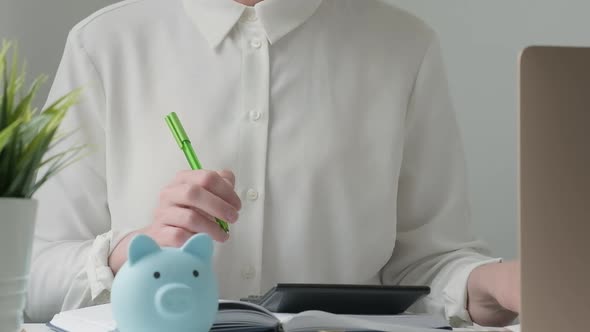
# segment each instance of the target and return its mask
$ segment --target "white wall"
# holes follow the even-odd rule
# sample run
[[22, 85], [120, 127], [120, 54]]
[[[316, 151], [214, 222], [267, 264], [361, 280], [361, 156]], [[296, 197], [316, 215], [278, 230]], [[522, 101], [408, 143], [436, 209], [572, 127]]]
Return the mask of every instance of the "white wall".
[[[466, 147], [474, 221], [479, 234], [488, 242], [496, 254], [509, 258], [516, 256], [516, 100], [517, 54], [524, 46], [536, 43], [549, 44], [590, 45], [590, 1], [585, 0], [385, 0], [412, 11], [423, 18], [439, 32], [448, 66], [452, 90]], [[112, 0], [0, 0], [0, 36], [18, 40], [24, 56], [28, 59], [30, 74], [48, 73], [51, 77], [57, 68], [68, 30], [77, 22], [95, 10], [118, 1]], [[47, 92], [48, 84], [42, 95]]]
[[516, 193], [517, 139], [516, 123], [517, 115], [517, 61], [519, 52], [528, 45], [535, 44], [590, 46], [590, 1], [585, 0], [386, 0], [416, 14], [437, 30], [442, 43], [453, 95], [466, 148], [474, 222], [479, 235], [489, 243], [494, 253], [506, 258], [517, 256], [517, 197]]
[[29, 80], [41, 74], [47, 74], [50, 78], [39, 94], [39, 102], [44, 102], [63, 51], [68, 31], [78, 22], [93, 12], [103, 7], [116, 2], [116, 0], [0, 0], [0, 39], [17, 40], [22, 56], [27, 60]]

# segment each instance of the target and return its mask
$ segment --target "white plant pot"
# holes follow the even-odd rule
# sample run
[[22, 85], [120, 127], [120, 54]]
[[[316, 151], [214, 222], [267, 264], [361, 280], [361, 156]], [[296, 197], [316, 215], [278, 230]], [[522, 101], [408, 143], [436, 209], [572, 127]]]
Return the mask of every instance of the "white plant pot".
[[37, 201], [29, 199], [0, 198], [0, 332], [20, 332], [23, 321], [23, 313], [25, 306], [33, 238], [37, 205]]

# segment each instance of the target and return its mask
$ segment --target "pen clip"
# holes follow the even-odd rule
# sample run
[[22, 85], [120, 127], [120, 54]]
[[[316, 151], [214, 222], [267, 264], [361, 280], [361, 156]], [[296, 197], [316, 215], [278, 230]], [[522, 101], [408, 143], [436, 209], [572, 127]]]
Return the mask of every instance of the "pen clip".
[[184, 146], [185, 142], [191, 143], [176, 113], [172, 112], [165, 117], [166, 122], [168, 125], [172, 133], [178, 144], [181, 150]]

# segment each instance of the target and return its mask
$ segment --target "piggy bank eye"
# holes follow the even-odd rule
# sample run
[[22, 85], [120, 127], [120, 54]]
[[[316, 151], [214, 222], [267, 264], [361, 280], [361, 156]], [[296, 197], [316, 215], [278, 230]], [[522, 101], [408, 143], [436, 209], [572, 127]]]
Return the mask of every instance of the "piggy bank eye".
[[160, 274], [159, 272], [155, 272], [153, 275], [155, 279], [159, 279], [161, 275]]
[[196, 279], [199, 275], [199, 272], [197, 270], [193, 270], [193, 275]]

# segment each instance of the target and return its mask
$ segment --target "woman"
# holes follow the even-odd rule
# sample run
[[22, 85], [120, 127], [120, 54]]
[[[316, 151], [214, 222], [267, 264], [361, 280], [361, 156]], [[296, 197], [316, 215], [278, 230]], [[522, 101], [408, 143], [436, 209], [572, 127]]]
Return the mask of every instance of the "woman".
[[[40, 204], [27, 313], [33, 320], [47, 320], [58, 311], [107, 302], [112, 279], [126, 259], [128, 241], [138, 232], [152, 236], [161, 246], [180, 246], [194, 233], [208, 233], [216, 240], [215, 265], [223, 298], [235, 298], [262, 293], [278, 282], [401, 284], [428, 284], [433, 293], [412, 309], [444, 315], [454, 323], [475, 321], [485, 325], [504, 325], [518, 313], [519, 292], [516, 263], [503, 264], [491, 257], [472, 234], [465, 180], [464, 157], [436, 35], [424, 23], [407, 13], [377, 1], [327, 0], [290, 1], [174, 0], [137, 0], [120, 2], [89, 17], [72, 29], [49, 100], [79, 86], [86, 86], [84, 100], [69, 113], [65, 128], [80, 128], [77, 138], [97, 147], [93, 154], [63, 172], [37, 194]], [[180, 171], [188, 167], [162, 119], [170, 111], [178, 112], [207, 171]], [[222, 232], [213, 217], [230, 221], [230, 234]]]

